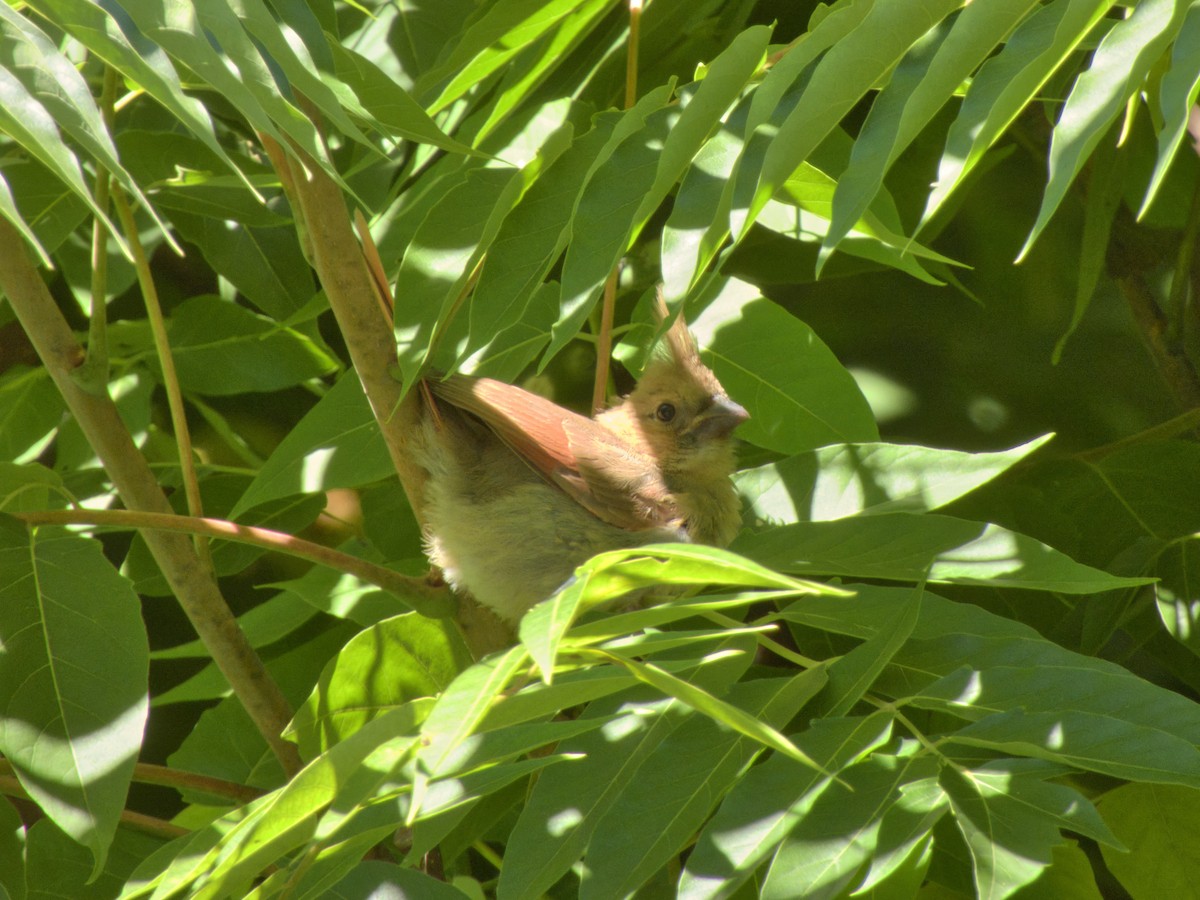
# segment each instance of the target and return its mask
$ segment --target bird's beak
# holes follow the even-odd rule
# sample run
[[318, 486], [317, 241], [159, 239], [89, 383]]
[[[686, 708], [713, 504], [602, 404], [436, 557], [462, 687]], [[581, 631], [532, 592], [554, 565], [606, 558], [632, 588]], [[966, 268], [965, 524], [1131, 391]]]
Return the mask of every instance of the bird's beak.
[[702, 414], [692, 429], [694, 434], [703, 438], [726, 438], [739, 425], [751, 417], [743, 407], [726, 396], [719, 396], [714, 398], [712, 405]]

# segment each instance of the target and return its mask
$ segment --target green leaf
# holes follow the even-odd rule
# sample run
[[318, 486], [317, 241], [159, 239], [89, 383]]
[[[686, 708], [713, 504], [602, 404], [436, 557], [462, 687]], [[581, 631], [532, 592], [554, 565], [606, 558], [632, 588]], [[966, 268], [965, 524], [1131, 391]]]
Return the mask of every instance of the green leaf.
[[422, 900], [470, 900], [470, 896], [453, 885], [416, 870], [403, 868], [377, 860], [365, 860], [358, 863], [352, 871], [330, 888], [325, 896], [339, 900], [365, 900], [369, 898], [386, 896], [398, 889], [402, 897], [422, 898]]
[[50, 267], [52, 262], [45, 247], [43, 246], [31, 225], [25, 221], [18, 209], [9, 185], [2, 172], [0, 175], [0, 213], [9, 223], [13, 225], [30, 246], [37, 253], [39, 261], [43, 266]]
[[[684, 847], [722, 796], [761, 750], [761, 745], [733, 730], [720, 727], [714, 719], [693, 715], [670, 734], [639, 769], [613, 805], [601, 819], [588, 844], [585, 873], [580, 892], [580, 899], [629, 896]], [[789, 678], [758, 679], [734, 685], [723, 699], [772, 727], [784, 727], [825, 682], [824, 670], [814, 669]]]
[[[770, 229], [801, 250], [794, 261], [779, 261], [779, 269], [767, 269], [771, 280], [807, 280], [822, 273], [828, 253], [825, 247], [810, 252], [804, 243], [827, 245], [838, 181], [828, 172], [840, 170], [821, 157], [834, 155], [823, 152], [828, 145], [841, 143], [841, 131], [835, 131], [813, 153], [811, 161], [804, 162], [759, 213], [755, 224], [761, 229]], [[901, 224], [895, 216], [890, 197], [881, 193], [841, 239], [838, 248], [846, 254], [890, 266], [928, 283], [940, 286], [944, 283], [926, 270], [922, 260], [952, 265], [954, 261], [917, 242], [903, 233]], [[734, 258], [742, 261], [754, 246], [743, 241]], [[810, 274], [802, 271], [802, 267], [811, 264]], [[838, 168], [849, 161], [838, 159]], [[890, 214], [884, 218], [881, 206]]]
[[911, 599], [899, 605], [892, 618], [883, 625], [875, 635], [832, 663], [829, 668], [829, 683], [817, 700], [812, 711], [814, 716], [837, 717], [848, 715], [909, 638], [918, 621], [924, 584], [919, 584], [912, 592]]
[[375, 118], [373, 124], [385, 128], [390, 135], [438, 147], [452, 152], [479, 155], [477, 151], [447, 135], [403, 87], [385, 74], [372, 60], [350, 48], [334, 43], [329, 43], [338, 76], [354, 93], [361, 106]]
[[959, 742], [1046, 759], [1128, 780], [1200, 787], [1200, 750], [1175, 732], [1115, 719], [1107, 715], [1075, 711], [1026, 713], [1019, 708], [987, 717], [954, 733], [950, 739]]
[[[494, 133], [508, 120], [518, 118], [520, 107], [551, 74], [563, 65], [590, 35], [596, 41], [596, 26], [604, 21], [604, 15], [613, 0], [573, 0], [575, 9], [560, 19], [551, 30], [536, 40], [523, 52], [519, 63], [504, 67], [494, 97], [490, 98], [488, 116], [476, 135], [477, 142]], [[496, 59], [491, 52], [484, 55], [490, 65]], [[500, 55], [508, 54], [508, 48], [500, 48]]]
[[[27, 883], [25, 855], [25, 844], [26, 834], [20, 814], [12, 803], [0, 804], [0, 896], [6, 900], [12, 898], [23, 900], [25, 888]], [[91, 873], [91, 861], [89, 857], [85, 862], [84, 879]], [[64, 840], [78, 851], [86, 855], [86, 850], [68, 839]], [[42, 828], [53, 829], [53, 823], [43, 819]]]
[[726, 50], [709, 63], [705, 77], [694, 91], [681, 92], [681, 106], [649, 111], [641, 128], [613, 149], [611, 156], [593, 171], [578, 201], [562, 277], [564, 305], [588, 309], [586, 302], [600, 287], [630, 243], [667, 196], [728, 108], [738, 97], [763, 58], [770, 30], [760, 26], [737, 35]]
[[[1053, 459], [1037, 462], [1007, 480], [998, 502], [1008, 507], [1007, 523], [1051, 543], [1077, 559], [1095, 565], [1121, 564], [1130, 572], [1149, 565], [1146, 557], [1121, 560], [1131, 547], [1143, 547], [1154, 554], [1166, 549], [1167, 543], [1200, 532], [1200, 482], [1191, 477], [1200, 465], [1200, 446], [1188, 441], [1136, 443], [1118, 448], [1100, 458]], [[981, 500], [993, 492], [989, 488], [976, 497]], [[1013, 503], [1004, 496], [1019, 498]]]
[[[312, 683], [312, 675], [308, 670], [318, 666], [335, 655], [354, 634], [355, 629], [347, 623], [339, 623], [323, 630], [310, 637], [302, 632], [290, 645], [285, 644], [283, 649], [273, 648], [263, 654], [270, 670], [278, 677], [287, 676], [301, 681], [306, 690]], [[237, 701], [237, 697], [232, 694], [228, 680], [215, 663], [210, 663], [189, 678], [156, 695], [151, 704], [156, 709], [171, 704], [224, 698]]]
[[738, 239], [743, 237], [765, 204], [811, 152], [868, 91], [883, 79], [925, 33], [960, 5], [960, 0], [896, 0], [871, 6], [862, 21], [842, 40], [837, 42], [817, 64], [801, 98], [773, 135], [758, 171], [741, 169], [738, 180], [753, 178], [756, 183], [744, 216], [737, 214], [734, 230]]
[[16, 461], [30, 451], [38, 450], [53, 433], [63, 414], [63, 402], [53, 382], [44, 368], [29, 369], [22, 366], [14, 366], [0, 376], [0, 460]]
[[668, 586], [730, 585], [779, 589], [804, 593], [841, 593], [823, 585], [787, 578], [719, 548], [688, 544], [662, 544], [598, 554], [576, 570], [568, 584], [551, 597], [535, 606], [521, 619], [519, 634], [545, 679], [550, 680], [559, 646], [575, 619], [584, 611], [646, 589]]
[[[0, 7], [0, 36], [0, 67], [20, 80], [31, 95], [37, 98], [59, 127], [118, 181], [122, 188], [147, 210], [169, 243], [178, 250], [165, 225], [140, 189], [122, 165], [86, 82], [69, 59], [59, 52], [51, 40], [28, 19], [6, 6]], [[118, 236], [117, 243], [124, 247]]]
[[4, 882], [0, 878], [0, 897], [22, 900], [45, 900], [68, 897], [72, 900], [110, 900], [120, 894], [130, 874], [140, 861], [166, 843], [162, 839], [128, 828], [118, 829], [102, 872], [93, 880], [90, 853], [47, 819], [36, 822], [22, 834], [23, 859], [17, 859], [18, 867], [4, 873], [20, 873], [24, 880], [9, 894], [4, 893]]
[[1138, 91], [1151, 67], [1155, 64], [1178, 28], [1185, 9], [1173, 0], [1146, 0], [1137, 5], [1127, 19], [1119, 20], [1104, 38], [1094, 53], [1090, 67], [1078, 77], [1062, 109], [1052, 137], [1049, 158], [1049, 180], [1036, 221], [1018, 257], [1023, 258], [1060, 204], [1068, 188], [1131, 95]]
[[[293, 632], [316, 615], [317, 610], [297, 593], [292, 591], [282, 591], [238, 616], [238, 626], [252, 646], [258, 648], [274, 642]], [[167, 648], [152, 651], [149, 657], [153, 660], [208, 657], [209, 651], [201, 640], [197, 639]]]
[[459, 366], [460, 371], [513, 384], [540, 354], [549, 341], [551, 329], [557, 318], [560, 287], [556, 281], [537, 285], [519, 319], [503, 329], [484, 345], [462, 361]]
[[79, 160], [64, 141], [58, 125], [51, 114], [8, 69], [0, 66], [0, 130], [21, 146], [35, 159], [44, 165], [78, 200], [82, 201], [95, 216], [104, 222], [124, 252], [129, 252], [120, 232], [94, 200], [89, 185], [85, 182]]
[[[640, 687], [589, 705], [580, 718], [612, 718], [604, 727], [563, 742], [558, 751], [585, 754], [578, 762], [547, 770], [539, 779], [510, 834], [497, 893], [499, 900], [537, 895], [554, 884], [582, 855], [595, 828], [662, 741], [692, 713], [690, 708], [676, 700]], [[721, 691], [742, 675], [751, 658], [747, 651], [698, 666], [689, 676], [693, 682], [712, 691]], [[729, 649], [749, 650], [753, 645], [743, 636], [728, 642]]]
[[689, 293], [728, 236], [728, 207], [731, 175], [735, 171], [744, 143], [741, 132], [750, 113], [751, 99], [746, 96], [727, 117], [722, 126], [701, 148], [683, 176], [662, 234], [661, 257], [664, 296], [671, 303], [682, 299]]
[[609, 5], [610, 0], [592, 0], [582, 3], [578, 0], [502, 0], [482, 10], [462, 32], [462, 36], [438, 66], [423, 76], [417, 92], [422, 93], [448, 77], [450, 81], [427, 107], [431, 114], [435, 114], [463, 95], [466, 91], [506, 64], [519, 52], [582, 6], [588, 16], [593, 18]]
[[945, 793], [935, 777], [913, 779], [899, 786], [897, 800], [883, 813], [866, 875], [855, 892], [874, 897], [867, 892], [914, 867], [911, 859], [925, 855], [933, 838], [933, 829], [939, 822], [949, 807]]
[[1173, 44], [1170, 67], [1163, 76], [1159, 89], [1159, 105], [1163, 120], [1158, 136], [1158, 151], [1155, 168], [1138, 214], [1140, 220], [1153, 203], [1184, 135], [1192, 109], [1200, 92], [1200, 7], [1193, 2], [1188, 7]]
[[[794, 828], [808, 817], [819, 798], [835, 783], [832, 779], [781, 754], [774, 754], [748, 774], [732, 789], [700, 835], [679, 880], [678, 897], [682, 900], [728, 897], [757, 870]], [[891, 737], [892, 718], [881, 710], [865, 718], [827, 719], [816, 722], [810, 729], [796, 737], [797, 744], [825, 770], [840, 774]]]
[[253, 392], [270, 392], [330, 373], [337, 367], [338, 362], [312, 339], [215, 296], [203, 295], [186, 301], [175, 309], [170, 319], [168, 333], [180, 383], [184, 389], [207, 395], [226, 395]]
[[844, 444], [828, 446], [737, 473], [734, 480], [755, 520], [784, 524], [800, 521], [825, 521], [858, 515], [891, 512], [926, 512], [942, 507], [999, 476], [1051, 440], [1050, 434], [1006, 451], [977, 453], [884, 443]]
[[276, 320], [286, 320], [312, 299], [314, 288], [312, 274], [296, 242], [294, 229], [278, 227], [251, 227], [228, 223], [215, 218], [177, 210], [171, 213], [172, 220], [183, 236], [196, 245], [208, 263], [262, 311]]
[[470, 655], [458, 631], [447, 621], [431, 619], [416, 613], [407, 613], [384, 621], [359, 633], [326, 665], [313, 692], [298, 710], [288, 730], [297, 736], [302, 753], [309, 758], [357, 731], [366, 723], [391, 708], [421, 697], [434, 697], [443, 691], [458, 673], [470, 664]]
[[1036, 881], [1022, 888], [1012, 895], [1019, 900], [1103, 900], [1103, 896], [1097, 884], [1097, 875], [1088, 856], [1076, 841], [1067, 841], [1055, 846], [1052, 851], [1052, 865], [1043, 871]]
[[1088, 189], [1088, 202], [1085, 206], [1080, 255], [1079, 277], [1071, 320], [1065, 331], [1056, 344], [1051, 358], [1053, 363], [1058, 364], [1067, 341], [1074, 334], [1090, 304], [1106, 262], [1112, 228], [1122, 202], [1128, 153], [1117, 151], [1118, 129], [1114, 126], [1093, 157]]
[[860, 867], [871, 859], [884, 816], [901, 798], [900, 790], [906, 782], [918, 781], [936, 772], [936, 762], [924, 757], [898, 759], [877, 753], [867, 759], [844, 770], [841, 777], [849, 788], [834, 783], [819, 795], [805, 816], [782, 842], [771, 863], [759, 892], [762, 900], [784, 900], [796, 897], [835, 896], [847, 890]]
[[999, 53], [982, 66], [969, 87], [958, 116], [949, 131], [933, 190], [928, 198], [918, 231], [935, 215], [952, 193], [978, 164], [984, 154], [1035, 96], [1049, 78], [1075, 50], [1091, 29], [1111, 7], [1109, 0], [1057, 0], [1037, 10], [1018, 26]]
[[641, 97], [635, 105], [622, 113], [606, 143], [593, 161], [578, 191], [572, 213], [564, 263], [559, 318], [553, 330], [551, 343], [543, 357], [542, 367], [565, 346], [579, 331], [599, 296], [599, 288], [626, 247], [628, 223], [653, 181], [658, 156], [653, 144], [666, 138], [667, 120], [671, 113], [666, 107], [673, 92], [673, 82], [658, 87]]
[[176, 891], [191, 886], [192, 897], [245, 895], [254, 878], [283, 854], [307, 841], [322, 814], [371, 753], [383, 745], [393, 756], [401, 756], [415, 745], [417, 738], [408, 734], [411, 712], [402, 707], [384, 714], [307, 765], [283, 787], [231, 812], [207, 826], [196, 830], [186, 841], [190, 846], [148, 883]]
[[1196, 789], [1170, 785], [1133, 783], [1120, 786], [1102, 795], [1096, 804], [1129, 852], [1109, 846], [1101, 846], [1105, 864], [1126, 890], [1134, 897], [1169, 897], [1188, 898], [1197, 896], [1196, 872], [1200, 870], [1200, 854], [1190, 841], [1178, 841], [1179, 836], [1193, 833], [1200, 822], [1200, 794]]
[[[190, 132], [240, 176], [241, 172], [216, 137], [209, 112], [200, 100], [185, 94], [179, 77], [164, 53], [146, 43], [142, 35], [131, 29], [132, 39], [106, 9], [88, 0], [33, 0], [29, 5], [58, 26], [66, 30], [98, 57], [119, 71], [160, 103]], [[136, 49], [131, 40], [139, 45]]]
[[[599, 155], [606, 146], [618, 119], [617, 114], [607, 113], [596, 117], [592, 129], [575, 139], [530, 186], [500, 225], [473, 296], [469, 312], [469, 347], [486, 346], [486, 342], [523, 319], [530, 299], [565, 247], [569, 236], [569, 227], [579, 189]], [[558, 314], [558, 292], [554, 296], [555, 322]]]
[[[172, 58], [188, 68], [206, 85], [217, 92], [238, 111], [255, 130], [267, 134], [283, 145], [293, 142], [319, 164], [328, 165], [328, 159], [314, 123], [284, 96], [255, 44], [226, 4], [219, 3], [193, 7], [183, 7], [157, 1], [131, 4], [123, 8], [143, 35], [153, 41]], [[327, 171], [336, 178], [331, 166]]]
[[1200, 561], [1200, 543], [1193, 539], [1176, 543], [1163, 554], [1156, 571], [1162, 580], [1155, 588], [1155, 601], [1160, 620], [1169, 634], [1194, 654], [1200, 655], [1200, 599], [1195, 588]]
[[799, 575], [832, 575], [917, 582], [928, 575], [928, 582], [1014, 587], [1083, 594], [1150, 584], [1152, 579], [1119, 577], [1079, 563], [1032, 538], [997, 526], [932, 514], [889, 513], [829, 522], [802, 522], [741, 535], [732, 549], [768, 567]]
[[[264, 504], [242, 515], [240, 523], [294, 534], [312, 523], [320, 514], [325, 505], [324, 495], [301, 495]], [[124, 563], [124, 573], [132, 579], [138, 592], [155, 596], [169, 595], [172, 590], [149, 550], [141, 534], [135, 537]], [[228, 519], [227, 511], [245, 486], [245, 479], [238, 475], [212, 475], [201, 482], [201, 498], [206, 515]], [[211, 548], [213, 564], [217, 575], [230, 575], [242, 571], [268, 551], [263, 547], [239, 541], [213, 540]], [[171, 501], [180, 514], [186, 514], [186, 497], [179, 491], [172, 495]]]
[[651, 663], [643, 663], [614, 654], [605, 654], [627, 668], [635, 677], [665, 694], [674, 697], [713, 720], [803, 764], [819, 770], [820, 766], [776, 729], [762, 722], [733, 705], [684, 680], [680, 679]]
[[94, 861], [93, 876], [101, 871], [115, 833], [142, 740], [148, 709], [148, 642], [138, 600], [127, 581], [110, 566], [97, 542], [52, 527], [29, 530], [10, 518], [0, 517], [0, 631], [4, 636], [0, 665], [0, 751], [11, 764], [22, 786], [61, 829], [90, 850]]
[[949, 26], [944, 22], [930, 31], [903, 59], [873, 104], [854, 145], [849, 166], [840, 177], [834, 199], [830, 226], [822, 247], [833, 249], [866, 211], [891, 166], [994, 48], [1039, 4], [1034, 0], [1000, 0], [996, 2], [968, 4]]
[[230, 516], [236, 518], [249, 509], [272, 500], [303, 493], [312, 493], [340, 487], [358, 487], [392, 476], [395, 470], [357, 375], [353, 370], [341, 376], [331, 389], [309, 410], [278, 444], [231, 511]]
[[514, 647], [496, 655], [490, 656], [461, 672], [441, 695], [421, 728], [419, 748], [416, 755], [416, 776], [413, 786], [413, 797], [406, 821], [411, 824], [420, 812], [431, 777], [440, 773], [462, 743], [474, 733], [496, 700], [527, 661], [527, 653], [523, 647]]
[[978, 896], [1007, 898], [1023, 887], [1034, 882], [1051, 860], [1051, 849], [1064, 841], [1059, 832], [1060, 826], [1080, 831], [1079, 821], [1103, 827], [1090, 804], [1074, 790], [1028, 778], [1014, 779], [1001, 768], [994, 773], [998, 778], [968, 770], [960, 774], [952, 768], [945, 768], [940, 779], [955, 814], [955, 820], [969, 847]]
[[[511, 182], [521, 179], [520, 173], [508, 168], [476, 168], [448, 188], [439, 202], [431, 208], [405, 250], [396, 282], [404, 287], [396, 311], [396, 336], [401, 348], [400, 363], [405, 383], [410, 383], [434, 350], [439, 332], [456, 311], [455, 304], [459, 290], [471, 273], [470, 261], [484, 240], [490, 216]], [[449, 347], [441, 354], [450, 361], [458, 357], [459, 347]]]
[[877, 440], [878, 433], [871, 411], [852, 377], [809, 327], [767, 299], [761, 299], [757, 290], [732, 279], [720, 296], [689, 324], [704, 351], [703, 356], [730, 395], [748, 409], [752, 418], [738, 429], [739, 436], [759, 446], [784, 453], [795, 453], [832, 443]]
[[[236, 8], [222, 3], [206, 4], [200, 11], [202, 20], [226, 47], [235, 40], [246, 57], [262, 55], [262, 64], [282, 73], [284, 82], [290, 90], [304, 97], [321, 116], [341, 133], [382, 154], [349, 117], [348, 112], [366, 117], [366, 113], [333, 78], [321, 76], [320, 70], [329, 71], [332, 61], [328, 40], [314, 21], [309, 23], [305, 41], [298, 40], [294, 28], [304, 28], [300, 15], [292, 14], [286, 31], [262, 0], [240, 0]], [[314, 53], [320, 61], [313, 60]]]
[[[875, 693], [944, 711], [972, 721], [1010, 711], [1027, 711], [1052, 718], [1065, 710], [1111, 720], [1124, 728], [1158, 731], [1169, 721], [1172, 733], [1186, 742], [1200, 743], [1200, 705], [1175, 692], [1153, 684], [1112, 663], [1069, 651], [1051, 643], [1030, 627], [990, 613], [974, 605], [953, 603], [926, 591], [922, 599], [919, 619], [910, 637], [872, 688]], [[788, 605], [780, 614], [783, 619], [818, 629], [863, 638], [877, 634], [912, 593], [906, 589], [860, 585], [853, 600], [808, 597]]]
[[[354, 576], [329, 568], [315, 566], [299, 578], [279, 583], [274, 586], [294, 592], [314, 609], [367, 627], [398, 614], [409, 611], [409, 607], [391, 594]], [[338, 547], [341, 551], [379, 561], [370, 547], [352, 539]]]

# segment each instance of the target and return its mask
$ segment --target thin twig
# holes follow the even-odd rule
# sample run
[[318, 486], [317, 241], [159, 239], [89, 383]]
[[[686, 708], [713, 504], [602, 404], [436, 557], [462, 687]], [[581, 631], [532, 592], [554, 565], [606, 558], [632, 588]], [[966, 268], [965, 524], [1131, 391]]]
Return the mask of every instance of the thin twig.
[[1124, 295], [1146, 345], [1160, 373], [1183, 409], [1193, 409], [1200, 406], [1200, 377], [1181, 343], [1169, 339], [1170, 324], [1141, 275], [1124, 275], [1117, 278], [1117, 283]]
[[217, 519], [120, 510], [51, 510], [16, 512], [11, 515], [29, 524], [90, 525], [175, 532], [228, 540], [279, 552], [345, 572], [409, 600], [417, 610], [432, 616], [448, 614], [450, 598], [447, 590], [431, 587], [422, 579], [408, 576], [352, 555], [281, 532]]
[[[170, 840], [190, 834], [191, 830], [159, 818], [124, 809], [119, 816], [120, 824], [152, 835]], [[16, 778], [8, 775], [0, 775], [0, 795], [8, 796], [24, 800], [32, 800]]]
[[[203, 517], [203, 508], [190, 433], [182, 394], [166, 329], [165, 321], [155, 284], [131, 208], [125, 195], [118, 185], [112, 184], [112, 200], [133, 255], [135, 269], [145, 305], [160, 366], [180, 462], [182, 480], [189, 513], [195, 517]], [[204, 537], [195, 534], [194, 542], [198, 558], [212, 571], [211, 552]]]
[[392, 328], [381, 311], [373, 280], [354, 232], [346, 203], [338, 184], [298, 147], [286, 155], [268, 135], [260, 135], [273, 163], [285, 165], [296, 201], [309, 230], [314, 265], [347, 346], [355, 369], [378, 422], [393, 463], [418, 522], [422, 522], [425, 471], [412, 462], [407, 443], [420, 428], [420, 402], [418, 392], [402, 393], [400, 385], [391, 374], [397, 360]]
[[[596, 367], [592, 399], [593, 414], [605, 408], [608, 392], [609, 370], [612, 350], [613, 324], [620, 266], [619, 260], [605, 281], [602, 298], [596, 346]], [[624, 106], [629, 110], [637, 101], [638, 64], [640, 37], [640, 24], [643, 0], [628, 0], [629, 18], [629, 37], [627, 43], [626, 72]]]

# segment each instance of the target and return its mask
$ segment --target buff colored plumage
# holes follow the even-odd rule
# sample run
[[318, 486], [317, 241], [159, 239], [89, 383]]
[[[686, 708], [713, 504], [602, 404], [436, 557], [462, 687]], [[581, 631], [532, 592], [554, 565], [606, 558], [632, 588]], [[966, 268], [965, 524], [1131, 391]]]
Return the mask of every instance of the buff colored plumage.
[[437, 408], [426, 415], [418, 461], [428, 470], [425, 510], [429, 554], [455, 588], [466, 590], [508, 622], [516, 622], [526, 610], [558, 589], [581, 563], [598, 552], [664, 541], [690, 541], [725, 546], [734, 538], [740, 524], [739, 504], [730, 478], [734, 469], [733, 429], [748, 417], [744, 409], [729, 398], [713, 373], [702, 362], [682, 317], [674, 322], [632, 394], [591, 420], [522, 389], [488, 379], [457, 375], [427, 382]]

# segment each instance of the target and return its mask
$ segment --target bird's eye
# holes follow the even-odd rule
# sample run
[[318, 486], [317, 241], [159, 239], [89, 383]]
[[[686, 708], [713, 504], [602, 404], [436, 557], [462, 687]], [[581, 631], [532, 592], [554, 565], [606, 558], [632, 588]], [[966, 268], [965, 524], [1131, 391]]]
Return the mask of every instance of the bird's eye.
[[655, 414], [658, 420], [665, 423], [670, 421], [675, 417], [676, 409], [674, 405], [670, 403], [663, 403], [658, 406]]

